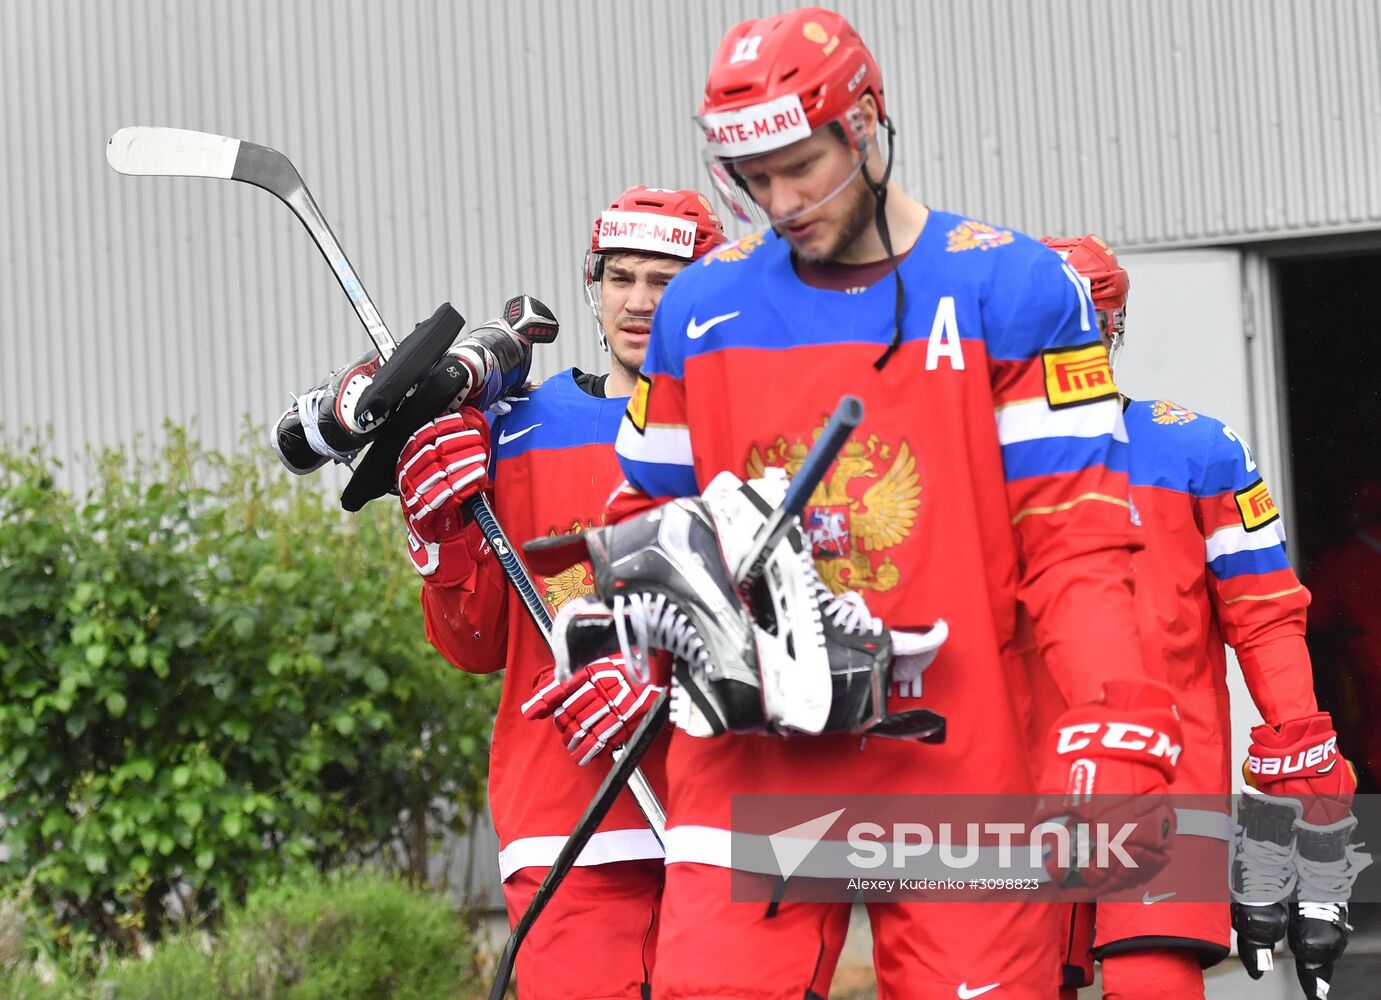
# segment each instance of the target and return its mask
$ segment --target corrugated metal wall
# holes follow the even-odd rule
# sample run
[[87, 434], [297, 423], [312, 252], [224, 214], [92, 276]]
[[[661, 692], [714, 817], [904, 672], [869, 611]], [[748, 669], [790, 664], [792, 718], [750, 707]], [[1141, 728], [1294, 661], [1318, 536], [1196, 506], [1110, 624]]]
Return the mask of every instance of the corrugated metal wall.
[[[477, 321], [517, 289], [543, 297], [567, 324], [563, 342], [545, 352], [540, 369], [599, 364], [592, 325], [581, 305], [578, 272], [587, 227], [601, 204], [629, 183], [701, 184], [692, 114], [712, 47], [728, 24], [768, 6], [722, 0], [512, 0], [503, 4], [430, 0], [164, 0], [0, 0], [0, 123], [3, 127], [0, 267], [0, 425], [51, 424], [60, 455], [156, 429], [164, 418], [196, 419], [209, 441], [228, 445], [245, 415], [264, 422], [298, 389], [365, 346], [363, 332], [303, 230], [285, 209], [260, 191], [210, 180], [122, 178], [105, 167], [104, 140], [121, 124], [163, 124], [237, 135], [283, 149], [296, 161], [396, 336], [446, 298]], [[1119, 246], [1162, 247], [1381, 226], [1381, 14], [1373, 0], [1191, 0], [860, 0], [841, 4], [877, 52], [900, 133], [898, 175], [931, 203], [1035, 231], [1101, 231]]]

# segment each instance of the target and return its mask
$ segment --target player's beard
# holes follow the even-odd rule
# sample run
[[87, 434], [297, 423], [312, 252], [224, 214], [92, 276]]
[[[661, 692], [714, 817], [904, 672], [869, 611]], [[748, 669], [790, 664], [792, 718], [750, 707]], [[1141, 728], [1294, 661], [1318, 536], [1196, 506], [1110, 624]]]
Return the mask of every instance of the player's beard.
[[816, 263], [826, 263], [836, 260], [850, 247], [860, 239], [874, 219], [876, 198], [859, 177], [853, 180], [834, 197], [841, 200], [842, 212], [834, 238], [821, 250], [805, 250], [793, 245], [793, 250], [801, 259]]

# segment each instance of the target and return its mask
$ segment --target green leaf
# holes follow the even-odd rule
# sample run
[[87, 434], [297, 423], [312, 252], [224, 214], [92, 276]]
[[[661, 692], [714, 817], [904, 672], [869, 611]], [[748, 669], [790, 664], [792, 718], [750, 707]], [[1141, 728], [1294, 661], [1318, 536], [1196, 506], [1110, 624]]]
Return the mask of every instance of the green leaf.
[[71, 823], [70, 818], [65, 812], [58, 812], [54, 811], [44, 816], [40, 824], [40, 833], [45, 838], [51, 838], [58, 832], [70, 828]]
[[225, 815], [222, 820], [222, 829], [227, 836], [233, 839], [238, 837], [243, 829], [243, 818], [238, 814], [231, 812]]
[[353, 734], [356, 728], [356, 722], [353, 717], [344, 713], [335, 716], [332, 720], [332, 724], [339, 733], [343, 736], [349, 736]]
[[192, 772], [190, 767], [184, 765], [176, 767], [172, 774], [172, 783], [175, 788], [185, 788], [191, 778]]
[[106, 856], [103, 852], [89, 851], [83, 854], [83, 862], [87, 870], [93, 874], [104, 874], [107, 870], [107, 860]]
[[86, 647], [85, 652], [85, 659], [88, 664], [94, 668], [99, 668], [103, 666], [108, 656], [109, 650], [108, 646], [102, 643], [96, 643]]
[[188, 824], [194, 826], [199, 825], [204, 813], [203, 805], [195, 800], [183, 800], [176, 805], [176, 814]]
[[213, 851], [209, 849], [205, 849], [197, 853], [195, 861], [197, 867], [204, 871], [209, 870], [213, 865], [215, 861], [215, 855]]
[[106, 706], [111, 715], [117, 718], [122, 717], [125, 713], [128, 703], [125, 695], [118, 691], [114, 691], [109, 694], [106, 699]]

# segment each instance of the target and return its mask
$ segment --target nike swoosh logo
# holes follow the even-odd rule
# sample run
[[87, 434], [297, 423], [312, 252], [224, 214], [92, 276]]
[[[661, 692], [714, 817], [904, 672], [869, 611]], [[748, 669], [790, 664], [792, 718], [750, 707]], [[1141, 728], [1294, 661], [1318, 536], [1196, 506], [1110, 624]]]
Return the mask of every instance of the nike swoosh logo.
[[1175, 891], [1169, 892], [1153, 896], [1148, 893], [1144, 893], [1142, 901], [1144, 905], [1152, 905], [1176, 895]]
[[969, 1000], [987, 993], [999, 987], [1001, 983], [994, 983], [978, 988], [968, 988], [966, 983], [962, 983], [957, 989], [957, 996], [962, 1000]]
[[713, 317], [701, 323], [697, 323], [693, 317], [689, 320], [686, 332], [689, 339], [694, 340], [703, 337], [708, 330], [718, 324], [741, 315], [739, 311], [728, 313]]
[[511, 434], [505, 431], [501, 432], [499, 438], [499, 444], [503, 445], [519, 438], [541, 425], [540, 422], [522, 429]]
[[1335, 758], [1326, 765], [1317, 769], [1316, 774], [1321, 775], [1329, 773], [1337, 763], [1337, 758]]

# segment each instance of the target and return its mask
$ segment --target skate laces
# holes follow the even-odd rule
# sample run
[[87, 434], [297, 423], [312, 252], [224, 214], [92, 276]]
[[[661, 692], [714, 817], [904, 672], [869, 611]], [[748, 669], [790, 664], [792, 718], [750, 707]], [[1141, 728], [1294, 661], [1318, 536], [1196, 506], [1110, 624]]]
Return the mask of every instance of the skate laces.
[[838, 630], [848, 633], [882, 635], [883, 621], [871, 614], [861, 596], [852, 590], [836, 595], [816, 576], [812, 583], [816, 598], [821, 607], [822, 617]]
[[630, 666], [639, 683], [646, 683], [651, 675], [646, 653], [651, 649], [662, 649], [679, 659], [695, 664], [707, 658], [704, 643], [687, 615], [664, 594], [658, 593], [615, 594], [613, 610], [615, 629], [625, 664]]
[[[1370, 863], [1370, 856], [1362, 853], [1353, 845], [1349, 844], [1343, 857], [1327, 860], [1314, 860], [1301, 855], [1296, 858], [1298, 877], [1299, 894], [1314, 900], [1337, 900], [1344, 901], [1349, 898], [1358, 873]], [[1344, 904], [1337, 902], [1307, 902], [1301, 899], [1299, 903], [1302, 913], [1306, 907], [1319, 908], [1319, 914], [1304, 914], [1314, 915], [1319, 919], [1332, 920], [1337, 914], [1337, 907]]]
[[1285, 900], [1294, 888], [1298, 877], [1294, 844], [1281, 845], [1272, 841], [1243, 837], [1238, 848], [1237, 866], [1240, 886], [1233, 886], [1232, 895], [1237, 902], [1252, 905], [1266, 905]]
[[1301, 918], [1318, 920], [1334, 924], [1341, 924], [1345, 923], [1344, 904], [1334, 903], [1321, 903], [1297, 902], [1298, 913]]

